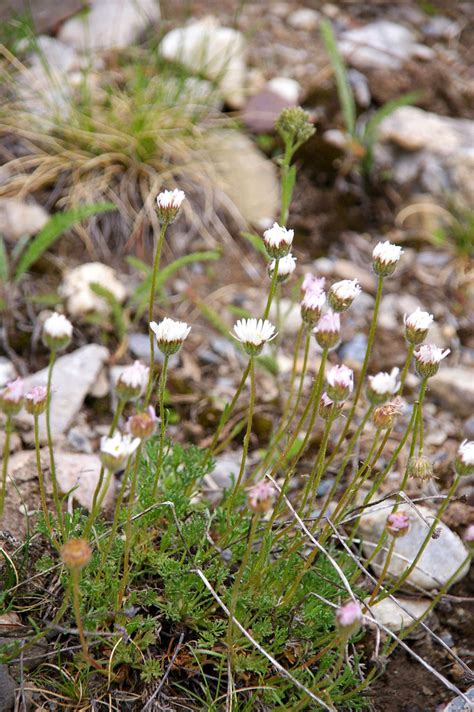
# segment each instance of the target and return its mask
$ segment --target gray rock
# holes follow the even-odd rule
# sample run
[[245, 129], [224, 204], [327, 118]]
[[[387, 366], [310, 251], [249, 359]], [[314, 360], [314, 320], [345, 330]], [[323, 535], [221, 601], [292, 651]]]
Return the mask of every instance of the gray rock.
[[0, 388], [2, 388], [12, 381], [16, 379], [17, 373], [15, 368], [12, 362], [5, 357], [1, 356], [0, 359]]
[[361, 364], [363, 363], [367, 347], [367, 338], [365, 334], [357, 333], [350, 341], [344, 342], [342, 344], [338, 350], [338, 354], [342, 360], [344, 360], [349, 365], [352, 363]]
[[287, 22], [292, 28], [297, 30], [312, 31], [318, 27], [320, 19], [320, 13], [314, 9], [303, 7], [293, 11], [287, 18]]
[[429, 387], [432, 397], [438, 400], [442, 406], [463, 417], [469, 417], [474, 411], [474, 368], [461, 366], [451, 368], [445, 367], [440, 369], [436, 375], [429, 379]]
[[23, 236], [30, 236], [35, 235], [42, 229], [49, 219], [49, 215], [45, 209], [39, 205], [35, 203], [12, 198], [0, 198], [0, 233], [8, 240], [16, 240]]
[[417, 181], [416, 189], [427, 192], [435, 196], [444, 197], [446, 192], [455, 193], [467, 206], [471, 206], [474, 196], [474, 120], [440, 116], [415, 107], [406, 106], [398, 109], [381, 122], [379, 129], [380, 148], [376, 150], [376, 161], [380, 167], [390, 167], [395, 180], [399, 183]]
[[[141, 360], [146, 364], [149, 365], [150, 361], [150, 340], [148, 335], [140, 333], [131, 333], [129, 336], [129, 347], [132, 354], [137, 358]], [[157, 347], [155, 347], [154, 352], [154, 359], [155, 363], [163, 363], [164, 357]]]
[[368, 81], [366, 76], [357, 70], [352, 68], [348, 72], [349, 79], [354, 95], [356, 101], [359, 106], [366, 109], [371, 103], [371, 95]]
[[15, 694], [17, 687], [15, 680], [9, 675], [8, 666], [4, 664], [0, 664], [0, 712], [12, 712], [15, 706]]
[[466, 691], [465, 696], [473, 703], [470, 706], [463, 698], [459, 696], [450, 701], [443, 709], [442, 712], [472, 712], [474, 709], [474, 685]]
[[[59, 358], [54, 367], [52, 382], [51, 415], [51, 427], [53, 440], [57, 438], [68, 430], [81, 407], [87, 394], [109, 356], [109, 352], [105, 347], [94, 344], [90, 344]], [[25, 391], [38, 384], [44, 385], [47, 383], [47, 368], [25, 378]], [[22, 425], [32, 426], [34, 418], [22, 410], [17, 419]], [[39, 422], [40, 438], [43, 443], [46, 439], [46, 430], [45, 421], [42, 416]]]
[[461, 33], [461, 27], [456, 21], [452, 20], [447, 17], [438, 15], [430, 18], [426, 24], [421, 29], [424, 34], [428, 37], [446, 39], [450, 40], [455, 38]]
[[68, 443], [74, 451], [88, 454], [92, 454], [92, 446], [89, 438], [84, 431], [79, 428], [71, 428], [68, 434], [67, 439]]
[[37, 33], [47, 32], [54, 29], [62, 22], [69, 17], [82, 10], [87, 3], [83, 0], [61, 0], [60, 4], [57, 0], [35, 0], [31, 3], [28, 3], [23, 0], [4, 0], [0, 5], [0, 20], [6, 20], [17, 17], [24, 14], [26, 7], [31, 15], [36, 34]]
[[[398, 606], [394, 600], [387, 598], [369, 607], [370, 613], [374, 615], [375, 620], [396, 633], [409, 626], [414, 622], [414, 618], [419, 618], [427, 611], [431, 603], [431, 599], [416, 599], [397, 597]], [[365, 601], [366, 605], [369, 599], [368, 597]]]
[[[425, 590], [431, 590], [443, 586], [463, 564], [467, 555], [467, 550], [459, 536], [452, 531], [442, 522], [438, 522], [439, 537], [430, 539], [420, 559], [404, 585], [412, 584]], [[399, 577], [415, 558], [433, 521], [433, 511], [423, 506], [412, 507], [404, 503], [397, 510], [409, 514], [410, 526], [408, 533], [396, 540], [388, 571], [391, 577]], [[370, 556], [385, 528], [387, 517], [393, 506], [394, 501], [387, 501], [382, 505], [376, 505], [361, 518], [360, 529], [363, 540], [363, 551], [366, 556]], [[379, 574], [385, 561], [387, 546], [384, 546], [385, 551], [379, 553], [373, 564], [374, 571]], [[460, 580], [469, 570], [468, 563], [456, 575], [456, 581]]]
[[269, 133], [274, 131], [275, 127], [275, 123], [282, 110], [297, 103], [294, 101], [289, 101], [278, 93], [265, 87], [264, 89], [250, 98], [245, 107], [242, 113], [242, 119], [249, 130], [255, 133]]
[[385, 20], [378, 20], [362, 27], [343, 32], [338, 44], [341, 52], [346, 60], [359, 69], [376, 68], [384, 67], [392, 69], [399, 69], [405, 61], [415, 56], [430, 60], [435, 54], [433, 50], [417, 43], [415, 34], [404, 26]]
[[222, 130], [208, 136], [205, 142], [205, 148], [213, 161], [216, 169], [222, 181], [223, 188], [244, 219], [250, 223], [257, 224], [264, 219], [273, 219], [279, 210], [279, 181], [275, 165], [265, 157], [248, 137], [236, 131], [226, 131]]
[[464, 423], [463, 428], [463, 437], [468, 439], [469, 440], [474, 440], [474, 415], [470, 415], [466, 420]]
[[158, 0], [93, 0], [89, 12], [76, 17], [72, 18], [64, 24], [59, 33], [59, 39], [66, 44], [79, 50], [90, 52], [115, 48], [124, 48], [134, 43], [149, 25], [157, 22], [160, 18], [160, 8]]

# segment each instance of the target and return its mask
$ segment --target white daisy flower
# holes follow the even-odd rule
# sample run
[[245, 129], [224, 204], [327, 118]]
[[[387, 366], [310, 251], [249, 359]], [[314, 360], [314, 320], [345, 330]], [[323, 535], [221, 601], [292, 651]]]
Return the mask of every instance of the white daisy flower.
[[261, 352], [264, 345], [276, 337], [275, 328], [269, 320], [252, 318], [246, 319], [238, 320], [234, 327], [234, 332], [232, 336], [242, 343], [246, 351], [251, 355], [255, 355]]
[[151, 322], [150, 327], [154, 334], [159, 348], [163, 354], [168, 355], [174, 354], [178, 351], [189, 334], [191, 329], [186, 322], [176, 321], [170, 318], [165, 318], [159, 323]]

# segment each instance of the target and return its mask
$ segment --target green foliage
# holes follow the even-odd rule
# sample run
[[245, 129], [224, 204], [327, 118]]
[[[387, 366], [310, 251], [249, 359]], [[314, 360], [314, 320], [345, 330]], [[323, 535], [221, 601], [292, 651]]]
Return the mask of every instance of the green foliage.
[[463, 208], [451, 202], [448, 206], [450, 218], [449, 222], [449, 226], [436, 228], [433, 233], [433, 237], [436, 244], [441, 245], [451, 245], [461, 257], [472, 257], [474, 254], [474, 211]]

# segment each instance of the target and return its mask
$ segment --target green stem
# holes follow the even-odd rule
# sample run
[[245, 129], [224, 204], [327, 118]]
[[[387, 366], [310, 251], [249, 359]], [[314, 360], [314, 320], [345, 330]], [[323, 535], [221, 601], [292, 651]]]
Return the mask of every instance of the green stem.
[[104, 549], [101, 554], [101, 559], [96, 578], [97, 583], [108, 556], [115, 541], [124, 495], [129, 476], [131, 463], [131, 458], [129, 458], [127, 465], [122, 478], [122, 481], [118, 496], [116, 501], [112, 526]]
[[252, 425], [255, 400], [255, 374], [254, 357], [250, 356], [250, 397], [247, 424], [246, 432], [244, 437], [243, 446], [243, 450], [238, 477], [228, 501], [227, 505], [228, 517], [230, 516], [234, 503], [235, 498], [243, 479], [245, 471], [245, 467], [248, 453]]
[[157, 494], [159, 480], [161, 475], [161, 471], [163, 463], [166, 431], [165, 412], [164, 404], [165, 394], [165, 389], [169, 360], [169, 356], [165, 355], [159, 383], [159, 403], [160, 425], [160, 439], [158, 459], [155, 474], [154, 482], [152, 492], [152, 498], [155, 499]]
[[39, 419], [38, 415], [34, 415], [34, 437], [35, 447], [36, 465], [39, 485], [41, 506], [46, 527], [47, 527], [51, 540], [56, 548], [58, 544], [55, 538], [51, 524], [47, 504], [44, 479], [41, 462], [40, 452], [39, 429]]
[[305, 516], [309, 516], [312, 501], [317, 495], [317, 490], [321, 480], [324, 469], [326, 450], [330, 432], [335, 417], [332, 413], [326, 422], [322, 440], [318, 453], [311, 471], [305, 488], [303, 494], [302, 502], [300, 510], [303, 517], [307, 503], [308, 503], [308, 511]]
[[388, 571], [389, 567], [393, 554], [395, 546], [396, 540], [393, 536], [385, 559], [385, 561], [382, 570], [375, 585], [374, 589], [371, 594], [367, 605], [370, 606], [373, 602], [377, 596], [382, 586]]
[[53, 349], [50, 356], [47, 379], [47, 395], [46, 418], [46, 423], [47, 437], [50, 465], [50, 470], [52, 486], [53, 499], [58, 519], [59, 527], [62, 534], [65, 534], [63, 511], [59, 496], [59, 491], [57, 481], [53, 445], [50, 417], [51, 409], [51, 399], [52, 395], [51, 391], [53, 370], [56, 358], [56, 353]]
[[153, 320], [154, 302], [156, 290], [156, 282], [159, 269], [163, 243], [168, 223], [163, 223], [161, 227], [155, 252], [152, 271], [152, 278], [149, 298], [148, 313], [148, 323], [150, 344], [150, 366], [148, 382], [144, 402], [144, 408], [146, 409], [149, 403], [152, 393], [153, 377], [155, 362], [155, 339], [154, 334], [149, 327], [149, 325]]
[[132, 531], [132, 515], [138, 478], [139, 466], [141, 456], [142, 444], [139, 445], [136, 456], [132, 477], [127, 509], [127, 516], [125, 528], [125, 541], [124, 548], [123, 571], [117, 599], [117, 604], [116, 611], [120, 610], [128, 581], [130, 568], [130, 558]]
[[406, 379], [408, 372], [409, 366], [411, 362], [414, 353], [415, 345], [410, 344], [408, 350], [407, 357], [401, 374], [400, 381], [400, 386], [398, 391], [398, 395], [402, 396], [404, 388]]
[[3, 514], [6, 494], [6, 487], [8, 468], [12, 427], [12, 421], [10, 416], [7, 416], [5, 434], [5, 438], [3, 452], [2, 473], [2, 477], [0, 495], [0, 518]]
[[272, 302], [276, 292], [278, 284], [278, 274], [279, 258], [276, 258], [274, 267], [272, 275], [271, 285], [266, 305], [262, 319], [264, 320], [268, 318]]

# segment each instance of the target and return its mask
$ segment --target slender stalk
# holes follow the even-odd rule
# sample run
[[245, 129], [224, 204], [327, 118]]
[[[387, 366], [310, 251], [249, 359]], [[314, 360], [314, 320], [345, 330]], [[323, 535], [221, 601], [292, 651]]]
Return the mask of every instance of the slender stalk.
[[[153, 262], [151, 286], [150, 290], [148, 310], [148, 325], [153, 321], [153, 311], [156, 288], [157, 275], [159, 270], [162, 248], [168, 223], [163, 223], [161, 226]], [[149, 328], [150, 350], [150, 366], [148, 382], [144, 402], [144, 409], [148, 406], [152, 394], [153, 378], [153, 374], [155, 362], [155, 339], [154, 334]]]
[[253, 417], [255, 398], [255, 372], [254, 357], [250, 356], [250, 395], [248, 415], [246, 432], [244, 437], [243, 446], [243, 450], [238, 477], [228, 501], [227, 508], [228, 516], [230, 516], [234, 503], [235, 498], [243, 479], [245, 471], [245, 467], [248, 453]]
[[388, 571], [389, 567], [393, 554], [395, 546], [396, 540], [393, 536], [385, 559], [385, 561], [382, 570], [373, 590], [371, 594], [367, 605], [370, 606], [377, 596], [383, 584]]
[[169, 359], [169, 355], [165, 355], [159, 383], [159, 403], [160, 425], [160, 439], [158, 459], [155, 473], [155, 477], [152, 492], [153, 500], [156, 496], [163, 463], [166, 431], [165, 412], [164, 404], [165, 394], [165, 389]]
[[39, 429], [39, 416], [34, 414], [34, 437], [35, 447], [36, 465], [39, 485], [41, 506], [45, 523], [47, 527], [51, 540], [55, 546], [59, 546], [55, 538], [51, 524], [47, 504], [44, 479], [41, 462], [40, 452]]
[[293, 145], [293, 141], [288, 139], [285, 143], [285, 152], [281, 164], [281, 199], [280, 222], [281, 226], [285, 226], [288, 219], [290, 202], [291, 204], [292, 193], [289, 175], [291, 160], [296, 149]]
[[56, 358], [56, 353], [53, 349], [50, 356], [47, 378], [47, 404], [45, 413], [46, 419], [47, 438], [50, 464], [50, 470], [52, 486], [53, 499], [58, 519], [60, 531], [64, 536], [65, 530], [64, 519], [61, 502], [59, 496], [59, 491], [57, 483], [52, 435], [50, 418], [51, 410], [51, 400], [52, 394], [51, 390], [52, 382], [52, 376]]
[[71, 569], [71, 586], [72, 602], [75, 619], [84, 658], [93, 667], [98, 670], [102, 670], [99, 664], [91, 657], [83, 626], [80, 609], [80, 588], [79, 584], [80, 578], [80, 572], [76, 569]]
[[130, 568], [130, 558], [132, 531], [132, 514], [135, 498], [141, 454], [143, 445], [141, 443], [137, 451], [132, 476], [129, 497], [127, 507], [127, 516], [125, 528], [125, 541], [124, 548], [123, 569], [120, 586], [117, 598], [116, 612], [120, 610], [128, 581]]
[[279, 258], [276, 258], [272, 276], [271, 285], [266, 305], [262, 319], [264, 320], [268, 318], [272, 302], [276, 292], [278, 285], [278, 274]]
[[131, 458], [129, 458], [127, 465], [122, 478], [122, 481], [118, 496], [116, 501], [112, 526], [104, 549], [101, 554], [101, 558], [96, 577], [97, 582], [101, 573], [116, 537], [117, 529], [118, 531], [119, 517], [121, 512], [124, 495], [130, 472], [131, 462]]
[[411, 362], [416, 345], [410, 344], [408, 350], [407, 357], [403, 368], [400, 379], [400, 386], [398, 391], [398, 395], [402, 396], [404, 388], [406, 379], [408, 372], [409, 366]]
[[6, 494], [6, 487], [8, 468], [12, 427], [12, 420], [10, 416], [7, 416], [5, 432], [5, 438], [3, 451], [2, 476], [0, 494], [0, 518], [3, 514]]
[[373, 315], [369, 331], [368, 342], [364, 360], [355, 392], [352, 407], [348, 415], [347, 420], [337, 443], [329, 460], [328, 465], [332, 462], [344, 440], [348, 432], [355, 413], [364, 382], [368, 367], [375, 335], [376, 327], [383, 289], [383, 276], [378, 277], [376, 296]]
[[327, 445], [331, 428], [335, 418], [335, 416], [331, 415], [326, 422], [322, 440], [318, 453], [311, 471], [305, 488], [303, 493], [302, 502], [300, 510], [303, 517], [307, 502], [308, 504], [308, 511], [306, 515], [308, 517], [311, 507], [311, 500], [316, 497], [318, 487], [320, 483], [324, 469], [324, 465]]

